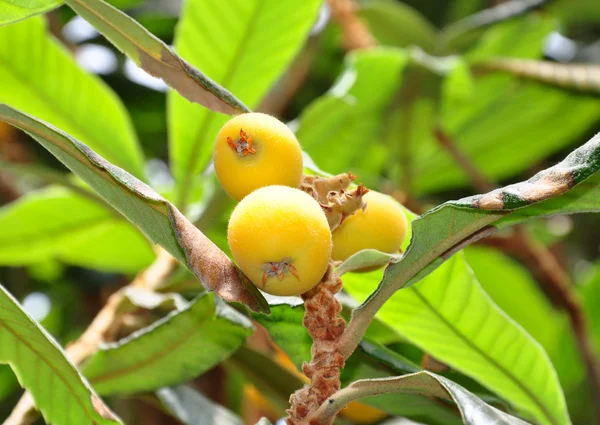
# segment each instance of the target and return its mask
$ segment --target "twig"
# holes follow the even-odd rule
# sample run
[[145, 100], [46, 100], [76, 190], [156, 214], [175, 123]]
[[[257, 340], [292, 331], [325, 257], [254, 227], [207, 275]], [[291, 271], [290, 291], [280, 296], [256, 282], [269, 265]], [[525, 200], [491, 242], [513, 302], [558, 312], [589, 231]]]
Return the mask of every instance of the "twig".
[[[118, 328], [121, 317], [123, 313], [120, 308], [125, 297], [125, 287], [111, 295], [111, 296], [86, 330], [76, 341], [67, 347], [65, 351], [70, 360], [76, 365], [80, 364], [96, 352], [100, 344], [113, 338]], [[171, 274], [177, 263], [173, 257], [161, 248], [159, 248], [156, 260], [146, 269], [140, 273], [136, 277], [128, 286], [153, 289]], [[30, 392], [25, 392], [15, 408], [2, 425], [31, 425], [38, 417]]]
[[288, 70], [261, 102], [257, 110], [272, 115], [279, 116], [283, 113], [290, 101], [302, 86], [308, 77], [318, 51], [319, 43], [319, 36], [316, 35], [309, 38], [304, 48], [293, 61]]
[[351, 50], [369, 48], [375, 46], [377, 43], [365, 24], [355, 15], [355, 6], [353, 0], [328, 0], [329, 5], [333, 19], [338, 23], [342, 30], [344, 47], [349, 51]]
[[451, 156], [458, 165], [466, 172], [475, 188], [481, 192], [487, 192], [492, 190], [496, 187], [488, 178], [484, 176], [470, 160], [453, 142], [450, 136], [439, 126], [433, 131], [438, 142]]
[[307, 418], [316, 411], [324, 401], [341, 388], [340, 373], [344, 365], [344, 359], [339, 350], [338, 340], [344, 331], [345, 323], [339, 316], [343, 307], [334, 296], [342, 287], [342, 282], [330, 266], [323, 280], [314, 288], [302, 296], [305, 308], [304, 324], [313, 340], [313, 344], [311, 348], [311, 364], [304, 364], [302, 370], [311, 382], [299, 390], [290, 397], [290, 409], [286, 412], [290, 415], [287, 420], [287, 425], [298, 425], [307, 423]]

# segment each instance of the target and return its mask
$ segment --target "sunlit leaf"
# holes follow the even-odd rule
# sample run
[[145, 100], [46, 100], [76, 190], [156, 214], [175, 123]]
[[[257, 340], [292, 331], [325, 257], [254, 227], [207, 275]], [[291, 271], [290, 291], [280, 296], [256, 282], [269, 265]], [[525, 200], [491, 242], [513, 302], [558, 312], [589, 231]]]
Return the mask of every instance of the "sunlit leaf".
[[[562, 391], [552, 365], [543, 349], [527, 333], [496, 306], [481, 288], [461, 255], [457, 255], [418, 284], [397, 292], [380, 309], [377, 317], [410, 341], [439, 360], [475, 379], [542, 423], [547, 424], [565, 424], [569, 423]], [[347, 274], [344, 279], [344, 288], [361, 302], [374, 290], [381, 276], [380, 272], [365, 274]]]
[[[175, 37], [175, 49], [181, 56], [200, 69], [216, 82], [228, 88], [251, 108], [255, 108], [261, 99], [286, 68], [300, 48], [310, 29], [316, 20], [321, 0], [249, 0], [234, 2], [215, 0], [188, 0], [185, 4]], [[205, 169], [211, 157], [216, 134], [227, 118], [190, 103], [172, 91], [168, 99], [169, 130], [172, 170], [180, 186], [176, 204], [186, 204], [193, 182], [193, 177]]]
[[67, 263], [107, 271], [135, 273], [152, 262], [154, 255], [149, 241], [136, 229], [115, 211], [76, 195], [65, 189], [54, 187], [31, 192], [12, 203], [0, 208], [0, 226], [3, 230], [0, 234], [0, 265], [21, 265], [32, 264], [50, 259], [62, 260]]
[[11, 295], [0, 284], [0, 363], [8, 363], [13, 369], [20, 383], [30, 392], [37, 407], [42, 413], [47, 422], [57, 425], [71, 425], [75, 423], [85, 425], [116, 424], [121, 423], [96, 394], [67, 358], [65, 354], [52, 337], [31, 318]]
[[223, 304], [215, 306], [214, 297], [208, 294], [199, 297], [186, 308], [173, 312], [164, 318], [120, 341], [102, 347], [85, 365], [83, 369], [84, 374], [100, 394], [129, 394], [139, 392], [156, 390], [162, 387], [180, 384], [198, 376], [230, 356], [252, 332], [252, 326], [248, 319], [230, 307]]
[[25, 19], [31, 16], [44, 13], [57, 7], [62, 4], [62, 0], [0, 0], [0, 26], [8, 24]]
[[36, 17], [16, 24], [0, 27], [0, 103], [4, 103], [44, 120], [77, 138], [111, 162], [140, 178], [144, 175], [143, 169], [144, 159], [128, 114], [120, 100], [110, 88], [98, 77], [87, 73], [78, 66], [69, 52], [47, 32], [44, 18]]

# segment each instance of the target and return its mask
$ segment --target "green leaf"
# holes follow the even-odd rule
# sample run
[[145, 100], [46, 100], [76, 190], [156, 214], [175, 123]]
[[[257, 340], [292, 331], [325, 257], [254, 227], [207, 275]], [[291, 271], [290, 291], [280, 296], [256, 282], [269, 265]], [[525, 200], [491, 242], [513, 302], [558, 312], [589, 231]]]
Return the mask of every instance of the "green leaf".
[[148, 186], [127, 173], [111, 164], [80, 142], [46, 124], [7, 106], [0, 104], [0, 119], [23, 130], [32, 136], [120, 212], [137, 226], [153, 241], [159, 244], [179, 261], [191, 270], [207, 289], [214, 291], [225, 300], [240, 302], [257, 311], [268, 311], [268, 305], [254, 285], [236, 268], [228, 257], [190, 222], [170, 203]]
[[1, 26], [25, 19], [31, 16], [47, 12], [57, 7], [62, 4], [62, 0], [0, 0], [0, 26]]
[[79, 139], [111, 162], [127, 170], [138, 177], [144, 176], [144, 159], [130, 119], [121, 101], [115, 94], [100, 78], [83, 71], [63, 46], [46, 33], [46, 25], [43, 17], [35, 17], [19, 23], [0, 28], [0, 103], [5, 103], [44, 120]]
[[569, 155], [561, 162], [537, 174], [527, 181], [507, 186], [485, 194], [447, 202], [425, 213], [412, 223], [412, 236], [410, 244], [402, 258], [387, 268], [381, 287], [385, 287], [393, 282], [390, 294], [396, 290], [415, 283], [433, 270], [460, 248], [491, 233], [497, 228], [503, 228], [536, 217], [541, 217], [556, 214], [567, 214], [600, 211], [600, 133]]
[[527, 423], [515, 417], [505, 413], [488, 405], [459, 385], [443, 377], [427, 371], [423, 371], [415, 373], [391, 378], [369, 379], [356, 381], [332, 396], [319, 410], [326, 414], [330, 412], [333, 413], [338, 411], [349, 402], [361, 399], [368, 396], [378, 397], [383, 394], [398, 393], [405, 393], [412, 394], [417, 393], [440, 398], [454, 402], [458, 408], [463, 419], [463, 423], [467, 425], [487, 425], [491, 423], [499, 425], [527, 425]]
[[304, 150], [317, 162], [318, 166], [334, 174], [345, 172], [352, 170], [360, 180], [368, 184], [377, 181], [388, 160], [388, 150], [382, 129], [386, 111], [394, 99], [394, 93], [401, 83], [403, 70], [409, 60], [409, 55], [401, 49], [387, 48], [376, 48], [350, 54], [346, 61], [346, 69], [326, 95], [319, 98], [307, 107], [300, 118], [300, 125], [297, 134]]
[[247, 111], [246, 107], [228, 91], [214, 82], [205, 75], [178, 56], [163, 42], [149, 32], [132, 18], [102, 0], [66, 0], [65, 2], [78, 14], [89, 22], [112, 43], [137, 64], [153, 76], [163, 79], [167, 84], [176, 90], [189, 101], [196, 102], [208, 108], [222, 113], [233, 114]]
[[[472, 377], [516, 406], [542, 424], [566, 424], [570, 423], [561, 389], [551, 363], [543, 349], [519, 326], [497, 307], [481, 288], [461, 255], [454, 257], [418, 284], [397, 292], [380, 309], [377, 317], [427, 353], [467, 375]], [[380, 272], [365, 274], [349, 274], [344, 277], [344, 288], [357, 299], [364, 300], [375, 287], [380, 277]]]
[[116, 343], [103, 346], [83, 367], [83, 372], [99, 394], [128, 394], [156, 390], [161, 387], [179, 384], [198, 376], [227, 358], [237, 349], [252, 332], [251, 322], [244, 316], [225, 304], [215, 306], [214, 297], [208, 293], [199, 297], [186, 308], [169, 314], [168, 316]]
[[[240, 2], [225, 2], [218, 0], [190, 0], [185, 2], [184, 9], [176, 31], [175, 44], [176, 51], [191, 63], [200, 68], [213, 80], [231, 90], [251, 108], [255, 108], [266, 93], [289, 64], [302, 45], [316, 19], [321, 0], [247, 0]], [[169, 135], [171, 150], [171, 167], [180, 187], [176, 205], [186, 205], [193, 183], [193, 177], [205, 169], [212, 155], [214, 138], [227, 118], [190, 103], [172, 91], [168, 96]]]
[[46, 422], [58, 425], [70, 425], [75, 424], [87, 425], [116, 424], [121, 423], [96, 394], [67, 358], [65, 354], [51, 336], [30, 317], [10, 294], [0, 284], [0, 363], [8, 363], [13, 369], [20, 383], [30, 392], [37, 407], [42, 413]]
[[398, 259], [401, 255], [385, 253], [374, 249], [365, 249], [354, 254], [344, 261], [336, 270], [337, 274], [341, 276], [346, 273], [363, 269], [374, 267], [380, 267], [388, 264], [394, 258]]
[[[288, 355], [296, 367], [300, 370], [303, 362], [309, 362], [311, 357], [310, 352], [312, 341], [302, 323], [304, 312], [303, 306], [292, 306], [285, 304], [271, 305], [272, 311], [270, 316], [254, 314], [254, 319], [266, 328], [274, 342]], [[358, 379], [373, 378], [389, 376], [389, 368], [383, 369], [378, 365], [372, 365], [373, 359], [387, 366], [393, 363], [393, 371], [398, 372], [411, 373], [421, 369], [416, 365], [396, 354], [392, 356], [382, 351], [386, 349], [364, 340], [351, 358], [347, 360], [342, 377], [345, 382], [352, 381]], [[416, 419], [430, 419], [434, 424], [447, 425], [458, 422], [452, 413], [419, 395], [403, 395], [400, 400], [396, 399], [393, 403], [389, 403], [385, 400], [365, 400], [366, 403], [393, 415], [407, 416]], [[371, 325], [370, 330], [380, 324], [377, 320]], [[256, 372], [261, 373], [260, 369]]]
[[152, 262], [154, 254], [148, 241], [141, 233], [114, 211], [76, 195], [66, 189], [50, 187], [26, 195], [0, 209], [0, 226], [3, 230], [0, 235], [0, 265], [26, 265], [52, 259], [60, 260], [67, 263], [106, 271], [135, 273]]
[[164, 405], [172, 414], [175, 417], [185, 425], [243, 425], [243, 421], [236, 415], [232, 412], [208, 399], [203, 395], [191, 387], [182, 385], [177, 387], [167, 388], [163, 388], [157, 391], [157, 396]]
[[429, 51], [433, 49], [435, 45], [436, 29], [415, 9], [406, 4], [392, 0], [369, 0], [365, 2], [361, 2], [358, 14], [367, 24], [371, 33], [381, 44], [386, 45], [402, 47], [407, 47], [415, 45]]
[[[399, 261], [389, 265], [379, 286], [363, 305], [354, 310], [353, 317], [372, 317], [389, 298], [402, 300], [406, 297], [419, 297], [418, 292], [404, 290], [394, 294], [399, 288], [411, 286], [429, 274], [461, 248], [501, 227], [517, 223], [530, 218], [553, 214], [600, 211], [600, 134], [558, 164], [537, 174], [528, 181], [508, 186], [485, 194], [446, 203], [426, 213], [412, 223], [413, 229], [411, 242], [405, 254]], [[413, 335], [414, 341], [419, 340], [423, 347], [437, 358], [465, 371], [521, 408], [535, 415], [541, 422], [555, 424], [567, 423], [563, 414], [564, 406], [558, 385], [545, 387], [549, 394], [536, 401], [537, 395], [529, 396], [525, 390], [511, 389], [510, 381], [502, 380], [496, 382], [493, 374], [461, 363], [461, 360], [472, 360], [467, 357], [456, 359], [451, 356], [451, 351], [438, 353], [435, 348], [419, 338], [428, 338], [426, 334]], [[363, 295], [369, 295], [362, 282], [354, 284], [354, 290]], [[469, 274], [458, 268], [460, 280], [468, 280]], [[406, 312], [406, 307], [399, 304], [397, 314], [401, 315]], [[420, 301], [427, 307], [431, 301]], [[479, 306], [469, 311], [481, 311]], [[406, 334], [406, 330], [397, 328], [401, 333]], [[394, 303], [387, 303], [383, 311]], [[435, 282], [440, 280], [432, 278], [427, 281]], [[449, 290], [441, 286], [438, 291]], [[447, 265], [443, 270], [451, 270]]]
[[547, 352], [558, 374], [562, 386], [565, 390], [580, 382], [585, 372], [579, 355], [573, 339], [572, 332], [565, 314], [556, 310], [541, 290], [527, 269], [516, 261], [495, 249], [473, 246], [465, 250], [466, 259], [473, 270], [478, 280], [485, 291], [499, 307], [527, 331]]

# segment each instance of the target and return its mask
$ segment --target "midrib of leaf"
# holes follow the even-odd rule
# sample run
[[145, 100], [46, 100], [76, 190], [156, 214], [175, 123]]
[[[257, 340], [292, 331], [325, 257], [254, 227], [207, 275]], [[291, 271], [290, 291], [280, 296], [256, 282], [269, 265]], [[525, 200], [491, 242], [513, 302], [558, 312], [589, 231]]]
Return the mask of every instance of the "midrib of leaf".
[[529, 390], [519, 379], [503, 366], [476, 345], [451, 323], [433, 306], [429, 302], [419, 291], [414, 285], [413, 287], [406, 289], [412, 289], [413, 291], [430, 312], [436, 316], [453, 333], [469, 347], [491, 363], [496, 368], [522, 390], [541, 410], [546, 418], [553, 424], [559, 424], [554, 421], [552, 415], [543, 403], [538, 399], [534, 393]]
[[[96, 423], [94, 418], [89, 413], [82, 402], [79, 398], [67, 379], [64, 378], [60, 370], [54, 367], [51, 363], [47, 361], [45, 357], [25, 340], [19, 336], [18, 332], [17, 332], [9, 326], [8, 321], [4, 319], [0, 319], [0, 329], [4, 328], [23, 344], [36, 354], [36, 361], [43, 361], [61, 380], [75, 399], [91, 423]], [[50, 395], [50, 400], [53, 400], [54, 395]], [[50, 375], [51, 380], [54, 375]], [[7, 308], [5, 305], [3, 308]]]
[[[87, 10], [97, 18], [109, 26], [132, 44], [139, 50], [146, 51], [143, 46], [137, 43], [136, 39], [130, 37], [129, 32], [123, 30], [116, 26], [109, 20], [104, 18], [104, 16], [98, 13], [92, 8], [89, 7], [85, 1], [77, 0], [73, 1], [79, 5]], [[167, 67], [174, 68], [165, 62], [163, 62]]]
[[30, 244], [33, 242], [31, 241], [38, 242], [51, 238], [50, 239], [57, 237], [56, 236], [77, 231], [83, 228], [87, 229], [91, 229], [96, 225], [105, 223], [113, 220], [120, 219], [115, 216], [108, 216], [104, 217], [96, 217], [75, 223], [50, 229], [50, 231], [44, 231], [41, 236], [38, 231], [34, 234], [38, 237], [31, 238], [27, 235], [18, 235], [19, 239], [23, 239], [21, 243], [12, 243], [8, 244], [3, 241], [3, 248], [10, 246], [11, 247], [18, 246], [24, 244]]
[[129, 374], [138, 369], [142, 369], [148, 365], [159, 361], [166, 356], [176, 350], [193, 337], [196, 333], [192, 332], [188, 332], [180, 339], [176, 343], [169, 346], [152, 357], [145, 360], [146, 361], [139, 362], [134, 365], [105, 374], [89, 379], [90, 383], [96, 384], [103, 381]]
[[101, 138], [96, 138], [96, 135], [76, 121], [71, 119], [72, 114], [64, 110], [62, 106], [58, 103], [52, 102], [52, 99], [47, 96], [44, 92], [33, 89], [34, 84], [32, 80], [15, 71], [12, 67], [0, 58], [0, 63], [15, 80], [19, 81], [24, 88], [29, 92], [32, 93], [32, 97], [36, 97], [42, 100], [51, 111], [59, 111], [62, 118], [66, 117], [68, 122], [89, 140], [93, 140], [99, 146], [111, 153], [111, 157], [114, 153]]
[[[184, 178], [180, 185], [179, 195], [177, 205], [180, 209], [185, 210], [188, 194], [191, 187], [192, 174], [195, 167], [195, 161], [198, 156], [198, 152], [200, 148], [203, 135], [212, 122], [216, 115], [216, 112], [207, 112], [199, 129], [198, 135], [193, 143], [191, 153], [188, 158], [187, 166], [185, 167]], [[239, 61], [238, 58], [244, 51], [250, 40], [253, 28], [253, 24], [265, 5], [265, 0], [258, 0], [244, 31], [240, 42], [237, 47], [230, 63], [220, 84], [226, 88], [229, 83], [231, 78], [233, 78], [234, 73], [237, 69], [236, 65]]]

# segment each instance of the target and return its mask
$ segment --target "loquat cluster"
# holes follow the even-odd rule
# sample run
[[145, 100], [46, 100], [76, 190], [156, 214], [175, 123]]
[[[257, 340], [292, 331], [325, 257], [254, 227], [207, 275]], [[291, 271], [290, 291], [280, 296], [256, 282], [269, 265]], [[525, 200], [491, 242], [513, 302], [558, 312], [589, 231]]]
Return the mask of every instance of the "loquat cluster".
[[398, 252], [406, 234], [407, 221], [401, 206], [392, 197], [366, 189], [362, 184], [352, 188], [355, 177], [351, 172], [331, 177], [304, 176], [301, 147], [293, 132], [283, 123], [274, 117], [260, 113], [247, 113], [232, 118], [220, 129], [215, 143], [213, 161], [217, 177], [224, 190], [233, 198], [239, 201], [230, 218], [228, 228], [228, 241], [232, 254], [240, 268], [257, 287], [269, 294], [287, 296], [304, 294], [321, 281], [331, 261], [343, 261], [360, 250], [371, 248], [390, 253]]

